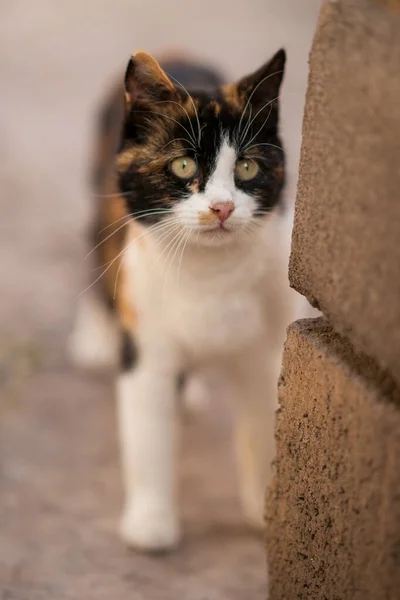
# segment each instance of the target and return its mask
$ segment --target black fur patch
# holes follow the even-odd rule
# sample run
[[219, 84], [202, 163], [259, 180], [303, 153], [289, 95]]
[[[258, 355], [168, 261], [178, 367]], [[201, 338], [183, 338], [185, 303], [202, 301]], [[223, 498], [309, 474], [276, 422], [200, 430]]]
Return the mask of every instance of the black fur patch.
[[182, 85], [188, 88], [208, 91], [215, 89], [224, 83], [224, 79], [218, 71], [210, 67], [191, 63], [183, 60], [169, 60], [164, 65], [161, 60], [161, 65], [174, 82]]
[[121, 344], [120, 367], [123, 373], [133, 369], [137, 361], [138, 357], [138, 353], [136, 345], [134, 340], [131, 334], [123, 329], [121, 337]]

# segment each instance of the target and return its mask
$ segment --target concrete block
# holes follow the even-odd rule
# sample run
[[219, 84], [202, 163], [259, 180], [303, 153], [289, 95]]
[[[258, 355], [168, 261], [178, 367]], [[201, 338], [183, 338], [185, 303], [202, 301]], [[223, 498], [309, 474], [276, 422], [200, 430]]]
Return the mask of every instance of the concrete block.
[[327, 316], [338, 331], [350, 339], [357, 349], [372, 356], [400, 382], [400, 75], [400, 12], [391, 11], [382, 4], [371, 0], [340, 0], [325, 3], [322, 8], [310, 58], [310, 73], [303, 127], [303, 138], [290, 267], [291, 285]]
[[391, 377], [381, 372], [372, 359], [354, 353], [349, 343], [338, 336], [324, 318], [298, 321], [289, 328], [280, 383], [280, 405], [276, 428], [277, 448], [276, 477], [268, 493], [266, 512], [270, 593], [269, 600], [400, 600], [400, 393]]

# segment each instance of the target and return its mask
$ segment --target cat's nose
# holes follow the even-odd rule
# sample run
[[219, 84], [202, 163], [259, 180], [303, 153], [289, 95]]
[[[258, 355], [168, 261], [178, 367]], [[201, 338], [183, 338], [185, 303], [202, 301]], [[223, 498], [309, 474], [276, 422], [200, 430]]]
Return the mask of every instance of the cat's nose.
[[214, 203], [210, 206], [211, 211], [215, 213], [221, 223], [224, 223], [232, 213], [236, 207], [232, 201], [221, 201]]

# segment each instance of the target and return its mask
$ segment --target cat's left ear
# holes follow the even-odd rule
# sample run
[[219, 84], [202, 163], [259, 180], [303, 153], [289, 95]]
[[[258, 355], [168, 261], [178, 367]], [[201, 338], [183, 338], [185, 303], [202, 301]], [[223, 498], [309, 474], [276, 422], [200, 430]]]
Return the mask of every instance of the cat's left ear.
[[277, 102], [279, 95], [279, 91], [283, 78], [286, 59], [286, 54], [283, 48], [274, 55], [272, 59], [252, 74], [241, 79], [237, 84], [237, 90], [239, 95], [249, 100], [254, 110], [258, 110], [269, 101], [273, 106], [277, 106]]
[[169, 100], [175, 93], [175, 89], [174, 85], [156, 60], [149, 54], [140, 50], [132, 56], [128, 64], [125, 75], [125, 94], [127, 102], [131, 105], [140, 100], [150, 101]]

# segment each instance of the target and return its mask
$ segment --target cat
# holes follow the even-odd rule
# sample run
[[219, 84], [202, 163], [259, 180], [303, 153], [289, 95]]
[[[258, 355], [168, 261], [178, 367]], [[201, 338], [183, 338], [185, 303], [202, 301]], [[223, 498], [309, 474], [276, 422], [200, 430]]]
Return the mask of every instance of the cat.
[[102, 113], [93, 175], [98, 198], [93, 236], [95, 262], [104, 268], [82, 299], [72, 345], [75, 358], [84, 364], [106, 364], [120, 353], [117, 392], [119, 430], [125, 498], [125, 505], [120, 523], [121, 538], [130, 546], [143, 551], [167, 550], [179, 544], [181, 533], [177, 496], [177, 461], [179, 418], [178, 397], [191, 374], [208, 364], [226, 373], [233, 387], [236, 412], [236, 437], [240, 493], [245, 518], [252, 527], [262, 528], [264, 493], [271, 476], [274, 453], [274, 414], [277, 407], [277, 385], [287, 324], [297, 316], [300, 298], [289, 286], [287, 274], [291, 227], [291, 209], [284, 204], [285, 156], [279, 132], [279, 98], [285, 63], [285, 50], [280, 50], [262, 68], [232, 84], [226, 84], [217, 72], [174, 58], [163, 65], [144, 51], [131, 56], [122, 85], [117, 86]]

